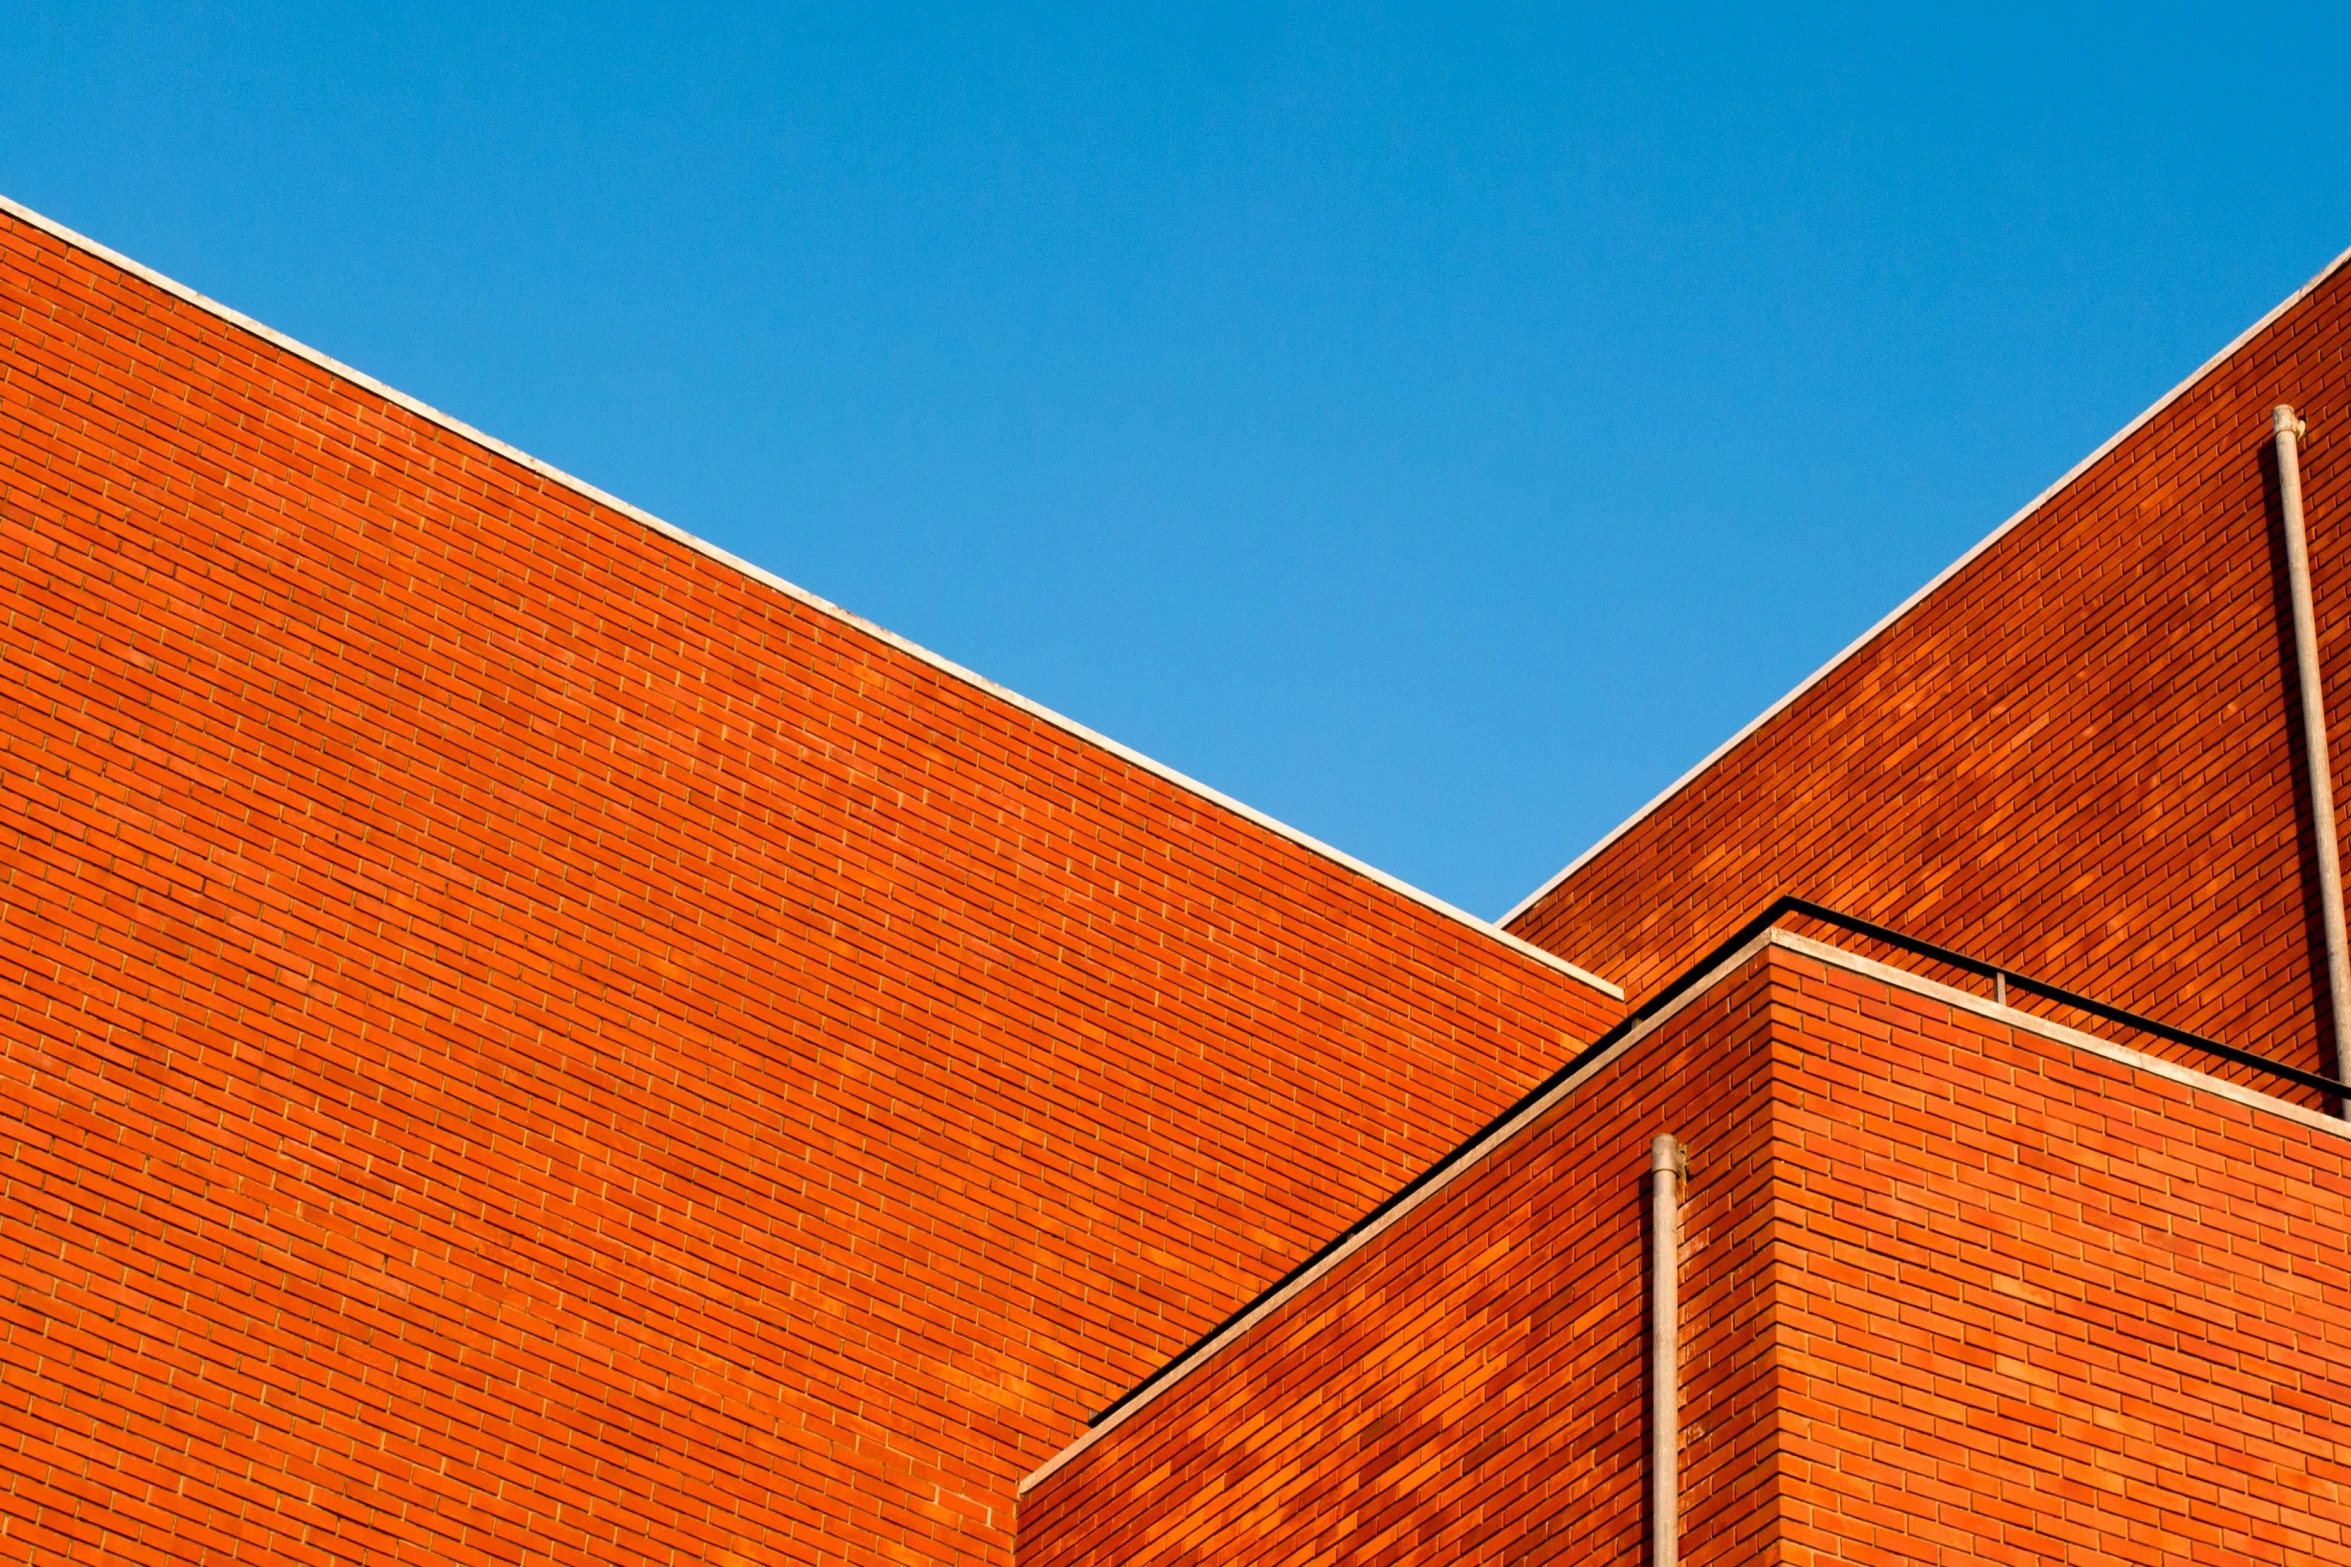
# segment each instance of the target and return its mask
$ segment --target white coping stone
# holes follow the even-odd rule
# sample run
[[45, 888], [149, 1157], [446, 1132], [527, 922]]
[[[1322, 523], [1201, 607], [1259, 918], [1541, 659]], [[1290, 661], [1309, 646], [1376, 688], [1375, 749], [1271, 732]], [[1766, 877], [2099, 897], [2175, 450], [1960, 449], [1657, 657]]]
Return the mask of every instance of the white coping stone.
[[857, 615], [672, 524], [447, 415], [0, 194], [0, 211], [102, 260], [471, 442], [666, 536], [804, 604], [1207, 801], [1299, 845], [1524, 956], [1621, 1001], [1621, 987], [1305, 833]]
[[2351, 1140], [2351, 1123], [2172, 1062], [2134, 1050], [1809, 937], [1770, 927], [1739, 947], [1673, 1001], [1609, 1049], [1495, 1129], [1451, 1167], [1214, 1338], [1162, 1372], [1125, 1406], [1064, 1448], [1022, 1481], [1015, 1498], [1026, 1494], [1243, 1335], [1533, 1124], [1572, 1092], [1769, 946], [1783, 947], [2059, 1043], [2339, 1138]]

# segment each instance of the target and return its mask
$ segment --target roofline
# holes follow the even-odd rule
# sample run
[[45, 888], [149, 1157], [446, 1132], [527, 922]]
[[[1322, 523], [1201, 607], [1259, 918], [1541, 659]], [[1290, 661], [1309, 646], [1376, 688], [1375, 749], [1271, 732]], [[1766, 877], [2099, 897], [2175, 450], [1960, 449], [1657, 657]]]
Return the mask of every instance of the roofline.
[[800, 587], [724, 549], [483, 432], [0, 194], [0, 210], [68, 245], [107, 262], [338, 377], [739, 572], [944, 673], [1353, 872], [1620, 1002], [1624, 990], [1583, 968], [1178, 771]]
[[1772, 936], [1767, 928], [1646, 1016], [1636, 1016], [1567, 1064], [1483, 1129], [1455, 1148], [1287, 1278], [1281, 1280], [1174, 1361], [1164, 1365], [1096, 1420], [1088, 1430], [1020, 1482], [1017, 1500], [1157, 1399], [1264, 1319], [1377, 1239], [1521, 1132], [1578, 1087], [1705, 994]]
[[2346, 249], [2299, 289], [2287, 297], [1959, 557], [1657, 794], [1497, 919], [1497, 926], [1508, 927], [1580, 869], [1587, 865], [1843, 664], [2071, 485], [2108, 454], [2227, 360], [2351, 261], [2351, 249]]
[[2351, 1123], [2292, 1101], [2123, 1045], [1811, 937], [1769, 925], [1743, 940], [1734, 935], [1727, 951], [1693, 970], [1688, 984], [1648, 1015], [1636, 1017], [1620, 1038], [1602, 1042], [1483, 1131], [1456, 1149], [1330, 1249], [1271, 1290], [1186, 1355], [1157, 1372], [1096, 1424], [1021, 1481], [1015, 1499], [1027, 1494], [1259, 1323], [1525, 1131], [1568, 1095], [1767, 949], [1784, 948], [2096, 1056], [2334, 1136], [2351, 1140]]

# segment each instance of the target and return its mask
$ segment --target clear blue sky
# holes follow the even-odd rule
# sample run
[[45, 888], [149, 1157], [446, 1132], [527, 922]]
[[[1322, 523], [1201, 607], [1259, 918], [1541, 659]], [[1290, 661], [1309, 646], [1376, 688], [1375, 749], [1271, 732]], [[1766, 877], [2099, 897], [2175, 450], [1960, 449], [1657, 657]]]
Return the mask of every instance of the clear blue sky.
[[2351, 33], [2329, 8], [1863, 8], [1782, 18], [1767, 7], [1628, 7], [1608, 13], [1251, 7], [879, 8], [0, 5], [0, 191], [948, 655], [1477, 912], [1494, 915], [1630, 812], [2351, 242]]

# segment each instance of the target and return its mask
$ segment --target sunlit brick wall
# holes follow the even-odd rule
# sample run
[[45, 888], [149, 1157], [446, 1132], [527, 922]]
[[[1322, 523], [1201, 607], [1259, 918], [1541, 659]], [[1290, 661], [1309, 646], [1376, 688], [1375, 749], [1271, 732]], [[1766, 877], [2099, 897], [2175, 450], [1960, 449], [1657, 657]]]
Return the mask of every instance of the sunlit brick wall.
[[0, 1560], [951, 1562], [1009, 1559], [1013, 1485], [1107, 1399], [1498, 1109], [1616, 1014], [1580, 983], [23, 223], [0, 217], [0, 1465]]
[[1783, 1560], [1807, 1565], [1909, 1561], [2303, 1564], [2351, 1560], [2351, 1140], [2340, 1124], [2247, 1106], [1839, 968], [1788, 955], [1780, 959], [1779, 1058], [1797, 1064], [1777, 1086], [1775, 1373], [1779, 1391]]

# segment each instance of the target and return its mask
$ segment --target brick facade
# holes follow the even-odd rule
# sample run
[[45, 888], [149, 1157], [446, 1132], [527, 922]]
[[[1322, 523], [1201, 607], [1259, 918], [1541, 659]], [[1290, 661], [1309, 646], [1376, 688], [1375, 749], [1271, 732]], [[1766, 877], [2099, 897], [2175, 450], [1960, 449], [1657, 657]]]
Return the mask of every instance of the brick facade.
[[2351, 1557], [2351, 1307], [2351, 1134], [2310, 1112], [2238, 1095], [1930, 982], [1872, 972], [1864, 960], [1766, 942], [1726, 964], [1713, 989], [1638, 1039], [1482, 1163], [1038, 1482], [1022, 1504], [1023, 1564], [1639, 1562], [1643, 1559], [1644, 1154], [1652, 1131], [1676, 1130], [1693, 1152], [1683, 1251], [1683, 1559], [1689, 1563], [2082, 1562], [2311, 1563]]
[[1996, 1015], [1798, 955], [1780, 958], [1778, 1032], [1801, 1069], [1775, 1083], [1775, 1233], [1787, 1240], [1775, 1278], [1774, 1356], [1781, 1430], [1779, 1514], [1783, 1559], [1792, 1564], [1916, 1561], [2308, 1564], [2351, 1560], [2351, 1136], [2339, 1122], [2237, 1099], [2005, 1023]]
[[0, 215], [0, 1138], [1, 1560], [1006, 1562], [1014, 1484], [1115, 1393], [1596, 1035], [1620, 1010], [1589, 986], [43, 231]]
[[1683, 1512], [1690, 1561], [2303, 1561], [2344, 1557], [2345, 1141], [2335, 1124], [1906, 974], [1784, 934], [1728, 966], [1497, 1148], [1074, 1453], [1084, 1421], [1602, 1036], [1626, 1011], [1562, 956], [1650, 997], [1777, 895], [1794, 892], [2306, 1066], [2322, 1061], [2307, 842], [2266, 471], [2269, 405], [2301, 405], [2328, 679], [2351, 675], [2351, 536], [2333, 526], [2351, 416], [2343, 272], [2290, 305], [1943, 584], [1546, 894], [1505, 937], [11, 208], [0, 231], [0, 1561], [1009, 1563], [1020, 1478], [1065, 1453], [1017, 1508], [1032, 1562], [1634, 1560], [1641, 1549], [1641, 1168], [1661, 1127], [1691, 1143]]
[[[1511, 923], [1511, 929], [1605, 973], [1638, 999], [1695, 960], [1780, 893], [1799, 894], [2281, 1059], [2319, 1067], [2320, 942], [2293, 693], [2294, 670], [2270, 450], [2272, 406], [2289, 401], [2310, 421], [2303, 468], [2324, 671], [2337, 721], [2351, 698], [2351, 324], [2351, 270], [2336, 270], [1813, 687], [1623, 832]], [[2336, 798], [2351, 798], [2351, 745], [2334, 747]]]
[[1646, 1185], [1652, 1135], [1674, 1130], [1699, 1162], [1684, 1216], [1686, 1321], [1705, 1325], [1691, 1344], [1683, 1482], [1697, 1515], [1719, 1520], [1725, 1549], [1709, 1555], [1691, 1529], [1689, 1561], [1755, 1561], [1755, 1470], [1770, 1459], [1770, 1366], [1751, 1350], [1767, 1329], [1772, 1166], [1767, 975], [1742, 972], [1630, 1046], [1519, 1135], [1035, 1485], [1021, 1501], [1021, 1567], [1239, 1563], [1636, 1563], [1644, 1549]]

